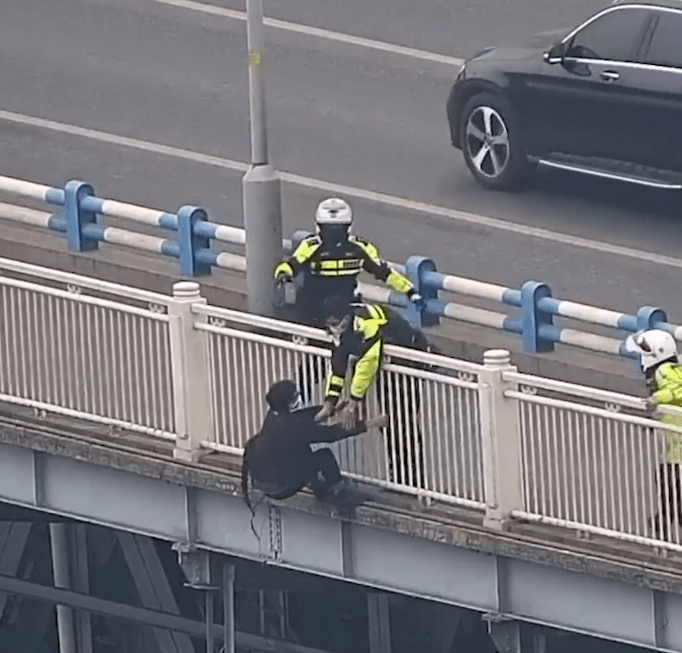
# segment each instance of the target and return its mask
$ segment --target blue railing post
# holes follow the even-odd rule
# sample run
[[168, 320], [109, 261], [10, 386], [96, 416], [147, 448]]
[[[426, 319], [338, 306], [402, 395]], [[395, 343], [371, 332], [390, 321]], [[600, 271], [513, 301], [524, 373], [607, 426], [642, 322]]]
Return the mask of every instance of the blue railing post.
[[202, 262], [197, 259], [197, 252], [202, 249], [208, 249], [210, 244], [208, 237], [200, 236], [195, 233], [195, 225], [199, 222], [207, 221], [206, 212], [201, 208], [186, 205], [180, 208], [177, 214], [177, 240], [179, 249], [182, 274], [192, 276], [207, 275], [211, 273], [211, 265]]
[[663, 322], [667, 322], [667, 316], [664, 310], [656, 307], [644, 306], [637, 311], [636, 320], [637, 331], [657, 328], [657, 324]]
[[83, 234], [84, 225], [97, 223], [97, 214], [83, 209], [81, 205], [83, 198], [94, 195], [92, 186], [84, 182], [73, 180], [67, 183], [64, 189], [64, 217], [66, 225], [66, 233], [68, 248], [79, 251], [92, 251], [98, 249], [98, 241]]
[[545, 353], [554, 351], [554, 342], [542, 337], [540, 333], [542, 326], [553, 326], [553, 316], [549, 313], [539, 310], [538, 303], [543, 298], [551, 297], [551, 290], [546, 284], [529, 280], [521, 287], [522, 303], [522, 323], [523, 329], [522, 333], [524, 350], [529, 353]]
[[435, 262], [428, 258], [420, 256], [411, 256], [407, 261], [405, 267], [405, 274], [412, 283], [415, 289], [423, 298], [425, 303], [424, 308], [420, 309], [411, 302], [407, 302], [403, 312], [404, 316], [410, 323], [415, 324], [421, 327], [432, 326], [439, 323], [439, 316], [427, 313], [426, 306], [429, 300], [437, 299], [438, 288], [424, 282], [424, 275], [429, 272], [436, 272], [436, 267]]

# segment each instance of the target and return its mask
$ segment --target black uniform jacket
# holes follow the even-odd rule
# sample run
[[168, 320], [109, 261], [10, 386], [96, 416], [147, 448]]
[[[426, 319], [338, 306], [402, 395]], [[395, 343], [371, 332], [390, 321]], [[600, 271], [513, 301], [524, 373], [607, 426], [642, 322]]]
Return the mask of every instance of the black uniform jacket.
[[366, 428], [365, 422], [360, 422], [353, 430], [347, 430], [338, 425], [326, 425], [315, 421], [315, 416], [322, 406], [312, 406], [288, 413], [277, 413], [269, 410], [259, 433], [251, 438], [245, 445], [244, 461], [252, 477], [262, 483], [279, 487], [291, 487], [303, 481], [311, 466], [310, 460], [313, 454], [310, 445], [314, 443], [331, 443], [364, 432]]

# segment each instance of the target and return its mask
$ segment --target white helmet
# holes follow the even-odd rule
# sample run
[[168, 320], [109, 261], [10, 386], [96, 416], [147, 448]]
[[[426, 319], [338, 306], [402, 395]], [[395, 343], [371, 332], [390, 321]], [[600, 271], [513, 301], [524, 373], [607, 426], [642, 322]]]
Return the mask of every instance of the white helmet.
[[329, 225], [350, 226], [352, 222], [352, 210], [347, 202], [338, 198], [330, 198], [321, 202], [317, 208], [316, 217], [316, 221], [317, 225]]
[[674, 337], [669, 333], [662, 330], [655, 329], [640, 332], [629, 336], [626, 341], [626, 348], [630, 351], [635, 352], [641, 355], [641, 362], [642, 370], [645, 371], [656, 365], [669, 359], [676, 358], [678, 353], [676, 343]]

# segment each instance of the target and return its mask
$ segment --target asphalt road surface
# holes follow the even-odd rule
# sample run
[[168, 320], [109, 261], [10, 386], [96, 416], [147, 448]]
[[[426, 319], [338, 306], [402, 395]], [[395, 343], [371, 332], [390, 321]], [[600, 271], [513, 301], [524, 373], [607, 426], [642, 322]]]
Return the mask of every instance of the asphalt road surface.
[[[682, 321], [677, 299], [682, 274], [680, 197], [560, 174], [543, 174], [528, 192], [513, 195], [481, 190], [448, 140], [445, 102], [459, 59], [491, 43], [524, 43], [533, 33], [574, 25], [601, 5], [590, 0], [548, 4], [536, 1], [457, 3], [434, 0], [398, 1], [265, 0], [266, 15], [289, 22], [267, 30], [266, 66], [271, 160], [278, 169], [289, 173], [284, 186], [285, 232], [310, 227], [316, 202], [332, 193], [345, 194], [357, 210], [356, 231], [377, 240], [386, 258], [402, 262], [411, 254], [431, 255], [441, 271], [514, 286], [533, 278], [549, 282], [555, 296], [631, 312], [644, 304], [663, 305], [673, 321]], [[249, 136], [245, 22], [240, 18], [243, 5], [224, 1], [201, 5], [178, 0], [24, 0], [0, 6], [0, 139], [0, 172], [57, 186], [77, 176], [93, 183], [99, 195], [172, 211], [185, 202], [202, 204], [217, 222], [241, 225], [241, 177], [249, 156]], [[347, 34], [433, 53], [409, 55], [384, 46], [352, 43]], [[335, 35], [311, 36], [303, 25], [333, 31]], [[423, 203], [415, 209], [401, 206], [401, 198]], [[181, 149], [169, 153], [160, 144]]]

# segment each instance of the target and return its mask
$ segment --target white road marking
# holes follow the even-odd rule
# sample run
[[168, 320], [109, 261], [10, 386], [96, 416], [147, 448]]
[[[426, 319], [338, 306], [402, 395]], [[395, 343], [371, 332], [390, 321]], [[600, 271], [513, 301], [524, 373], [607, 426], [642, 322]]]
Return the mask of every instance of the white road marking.
[[[589, 239], [490, 217], [481, 216], [445, 207], [335, 183], [286, 172], [278, 171], [284, 182], [325, 192], [331, 195], [341, 195], [386, 205], [401, 209], [449, 219], [454, 221], [577, 247], [602, 253], [616, 255], [640, 261], [682, 269], [682, 259]], [[244, 172], [250, 167], [248, 163], [118, 135], [8, 111], [0, 110], [0, 120], [31, 126], [59, 133], [82, 137], [96, 141], [191, 161], [215, 167]]]
[[[463, 64], [463, 59], [417, 49], [328, 30], [268, 17], [264, 17], [264, 25], [270, 27], [286, 31], [365, 48], [404, 56], [436, 63], [446, 64], [458, 68]], [[197, 2], [190, 0], [148, 0], [153, 2], [236, 20], [246, 21], [246, 12], [216, 6]]]

